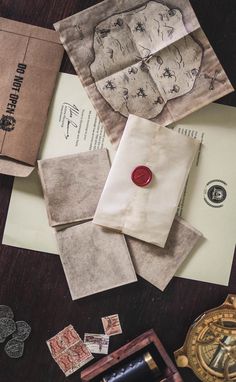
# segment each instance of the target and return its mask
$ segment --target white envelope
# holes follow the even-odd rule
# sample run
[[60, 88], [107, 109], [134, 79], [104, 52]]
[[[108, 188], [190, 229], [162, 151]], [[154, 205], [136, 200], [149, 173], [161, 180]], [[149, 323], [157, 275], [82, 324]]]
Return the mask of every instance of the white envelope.
[[[179, 204], [180, 199], [192, 164], [199, 145], [198, 141], [180, 134], [134, 115], [130, 115], [109, 175], [95, 213], [93, 223], [120, 231], [128, 235], [159, 246], [164, 247]], [[133, 170], [139, 166], [146, 166], [152, 171], [152, 182], [144, 187], [137, 186], [132, 180]]]

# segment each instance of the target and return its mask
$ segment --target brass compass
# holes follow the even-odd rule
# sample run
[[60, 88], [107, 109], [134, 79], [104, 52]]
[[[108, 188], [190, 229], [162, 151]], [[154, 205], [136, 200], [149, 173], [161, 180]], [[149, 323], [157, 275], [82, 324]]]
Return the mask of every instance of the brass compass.
[[206, 312], [196, 320], [189, 330], [183, 347], [175, 352], [176, 363], [180, 367], [190, 367], [196, 375], [201, 381], [208, 382], [229, 382], [236, 381], [236, 295], [229, 295], [222, 305]]

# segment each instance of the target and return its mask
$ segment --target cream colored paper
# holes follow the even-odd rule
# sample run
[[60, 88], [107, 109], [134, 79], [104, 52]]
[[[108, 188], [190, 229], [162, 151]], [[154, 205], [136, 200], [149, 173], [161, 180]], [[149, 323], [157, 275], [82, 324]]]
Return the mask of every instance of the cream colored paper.
[[[224, 285], [228, 285], [235, 247], [235, 227], [236, 183], [234, 167], [236, 160], [235, 142], [236, 138], [236, 108], [213, 104], [185, 118], [178, 126], [200, 132], [204, 134], [204, 145], [202, 149], [198, 167], [192, 169], [191, 173], [197, 172], [197, 176], [194, 180], [190, 175], [188, 197], [185, 201], [183, 217], [191, 224], [205, 235], [205, 239], [201, 246], [194, 249], [190, 258], [184, 263], [177, 275], [181, 277]], [[98, 148], [102, 146], [104, 139], [104, 131], [97, 125], [94, 129], [94, 119], [96, 114], [78, 78], [74, 75], [60, 74], [52, 106], [41, 157], [50, 157], [85, 151], [92, 147]], [[54, 231], [48, 225], [46, 210], [41, 190], [41, 186], [36, 171], [28, 179], [15, 179], [3, 240], [3, 244], [55, 254], [58, 252]], [[76, 131], [72, 130], [70, 139], [65, 140], [59, 121], [61, 106], [65, 102], [76, 105], [85, 111], [81, 131], [81, 138], [76, 147]], [[209, 180], [222, 177], [227, 183], [227, 197], [224, 208], [216, 209], [208, 207], [203, 200], [205, 185]], [[86, 129], [89, 114], [91, 122]], [[105, 139], [105, 144], [108, 145], [108, 139]], [[54, 144], [56, 139], [58, 145]]]
[[128, 115], [133, 114], [151, 120], [164, 126], [176, 121], [232, 91], [233, 89], [224, 71], [199, 23], [191, 5], [188, 0], [155, 0], [105, 0], [94, 6], [71, 16], [54, 24], [55, 28], [60, 34], [61, 40], [87, 92], [93, 103], [111, 141], [118, 144], [122, 134]]
[[181, 277], [210, 282], [224, 285], [228, 285], [236, 241], [236, 173], [235, 169], [236, 157], [236, 108], [213, 104], [183, 120], [176, 126], [175, 130], [191, 136], [202, 141], [201, 150], [190, 175], [181, 205], [179, 209], [179, 214], [197, 229], [203, 233], [205, 238], [204, 244], [191, 254], [176, 274]]
[[[94, 216], [93, 223], [117, 230], [128, 235], [163, 248], [169, 234], [186, 181], [199, 145], [199, 141], [184, 136], [150, 121], [130, 114], [110, 171]], [[141, 165], [147, 166], [152, 171], [153, 177], [151, 183], [145, 187], [139, 187], [132, 181], [131, 176], [134, 169]]]

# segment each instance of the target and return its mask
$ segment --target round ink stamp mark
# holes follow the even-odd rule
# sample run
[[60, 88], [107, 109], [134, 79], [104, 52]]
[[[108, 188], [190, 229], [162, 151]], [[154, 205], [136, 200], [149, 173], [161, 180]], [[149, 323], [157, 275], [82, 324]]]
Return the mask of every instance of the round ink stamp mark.
[[11, 116], [7, 115], [2, 115], [2, 118], [0, 120], [0, 129], [4, 131], [9, 132], [13, 130], [14, 130], [16, 122], [15, 118]]
[[205, 188], [204, 193], [204, 199], [207, 204], [212, 207], [217, 208], [223, 207], [225, 201], [227, 197], [227, 190], [226, 192], [227, 185], [228, 184], [221, 180], [215, 180], [208, 182]]

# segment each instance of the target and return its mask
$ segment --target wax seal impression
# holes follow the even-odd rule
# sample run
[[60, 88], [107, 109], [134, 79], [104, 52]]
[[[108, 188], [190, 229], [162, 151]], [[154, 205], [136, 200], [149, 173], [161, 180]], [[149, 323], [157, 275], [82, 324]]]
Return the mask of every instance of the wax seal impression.
[[152, 172], [148, 167], [144, 166], [137, 166], [132, 173], [132, 177], [131, 175], [132, 180], [137, 186], [142, 187], [149, 185], [152, 180]]

